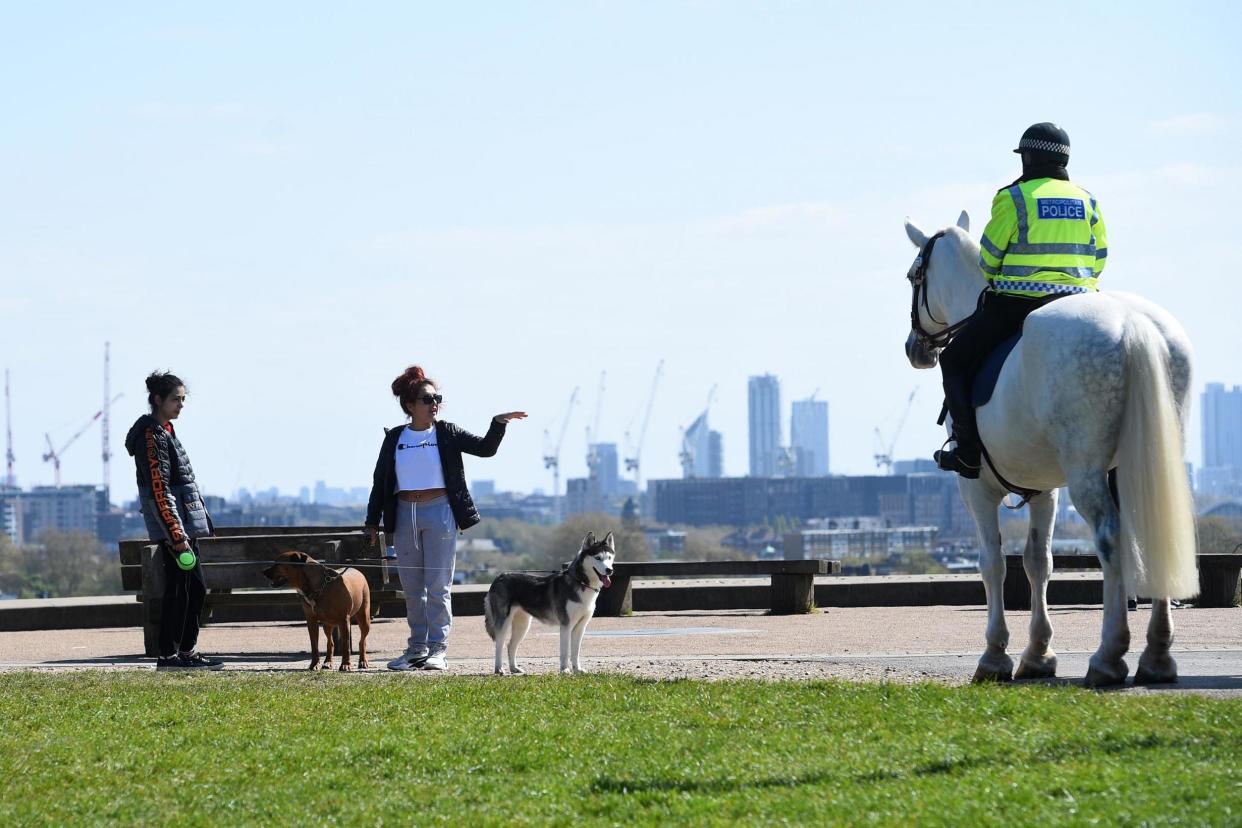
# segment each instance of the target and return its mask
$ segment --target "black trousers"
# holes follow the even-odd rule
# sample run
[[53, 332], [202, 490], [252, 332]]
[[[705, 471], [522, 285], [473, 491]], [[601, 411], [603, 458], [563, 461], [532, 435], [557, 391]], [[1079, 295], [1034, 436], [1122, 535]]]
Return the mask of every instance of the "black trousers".
[[1027, 297], [988, 292], [981, 307], [940, 354], [944, 392], [952, 418], [954, 437], [961, 455], [977, 465], [980, 445], [971, 393], [973, 380], [991, 351], [1019, 330], [1030, 313], [1062, 295], [1056, 294], [1040, 297]]
[[[170, 545], [164, 542], [161, 548], [165, 579], [159, 636], [159, 654], [165, 657], [173, 655], [179, 651], [188, 652], [195, 648], [199, 632], [199, 621], [207, 590], [200, 562], [191, 571], [184, 571], [177, 565]], [[196, 555], [198, 554], [197, 545], [191, 540]]]

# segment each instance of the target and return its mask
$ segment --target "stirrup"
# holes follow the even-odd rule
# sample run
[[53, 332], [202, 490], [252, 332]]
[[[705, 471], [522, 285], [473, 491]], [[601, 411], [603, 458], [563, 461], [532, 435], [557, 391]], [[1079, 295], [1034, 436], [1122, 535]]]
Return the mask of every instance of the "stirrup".
[[981, 465], [972, 465], [968, 463], [958, 455], [958, 448], [947, 450], [939, 450], [934, 453], [934, 459], [938, 467], [942, 470], [956, 473], [967, 479], [978, 479], [981, 471]]

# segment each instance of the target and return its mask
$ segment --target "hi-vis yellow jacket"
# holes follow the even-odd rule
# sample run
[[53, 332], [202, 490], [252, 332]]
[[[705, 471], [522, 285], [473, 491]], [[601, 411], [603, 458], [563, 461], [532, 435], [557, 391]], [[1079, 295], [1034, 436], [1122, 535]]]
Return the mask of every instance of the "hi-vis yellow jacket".
[[1001, 293], [1038, 297], [1051, 294], [1083, 293], [1097, 290], [1096, 282], [1106, 263], [1107, 245], [1105, 226], [1095, 198], [1087, 191], [1070, 182], [1051, 178], [1042, 178], [1021, 182], [999, 191], [993, 201], [991, 218], [981, 240], [980, 266], [992, 289]]

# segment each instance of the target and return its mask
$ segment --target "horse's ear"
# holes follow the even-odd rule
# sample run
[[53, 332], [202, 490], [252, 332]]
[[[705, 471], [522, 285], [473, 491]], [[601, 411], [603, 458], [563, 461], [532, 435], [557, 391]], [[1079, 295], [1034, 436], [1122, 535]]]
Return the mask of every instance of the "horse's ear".
[[928, 236], [908, 218], [905, 218], [905, 229], [908, 237], [914, 246], [921, 249], [926, 244]]
[[970, 220], [967, 211], [963, 210], [959, 216], [956, 223], [958, 227], [967, 232], [969, 232], [969, 228]]

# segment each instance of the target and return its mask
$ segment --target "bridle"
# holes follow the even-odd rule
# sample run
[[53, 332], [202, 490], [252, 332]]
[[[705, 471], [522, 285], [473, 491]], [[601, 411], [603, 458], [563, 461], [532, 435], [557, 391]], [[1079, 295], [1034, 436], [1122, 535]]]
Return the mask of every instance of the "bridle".
[[[926, 240], [906, 277], [912, 284], [911, 328], [917, 344], [927, 352], [944, 348], [952, 339], [970, 320], [969, 316], [951, 325], [936, 319], [930, 310], [928, 302], [928, 270], [933, 249], [937, 240], [945, 235], [945, 231], [939, 231]], [[935, 323], [946, 325], [944, 329], [934, 333], [926, 330], [922, 323], [919, 309], [920, 301], [930, 320]]]

